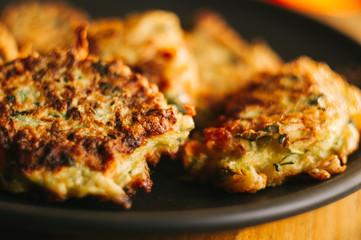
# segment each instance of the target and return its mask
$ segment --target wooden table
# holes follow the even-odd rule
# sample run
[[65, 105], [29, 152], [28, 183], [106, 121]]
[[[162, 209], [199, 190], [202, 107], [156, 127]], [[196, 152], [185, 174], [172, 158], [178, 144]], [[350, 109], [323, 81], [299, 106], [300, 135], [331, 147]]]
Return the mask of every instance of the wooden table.
[[[237, 230], [215, 233], [211, 233], [191, 235], [164, 236], [152, 237], [125, 238], [120, 236], [116, 238], [105, 238], [110, 240], [125, 239], [140, 240], [144, 239], [149, 240], [167, 240], [171, 239], [178, 240], [279, 240], [287, 239], [298, 240], [318, 239], [327, 240], [361, 240], [361, 190], [350, 196], [318, 209], [309, 212], [285, 219], [260, 225]], [[344, 17], [329, 17], [323, 16], [311, 15], [309, 16], [330, 25], [354, 38], [361, 43], [361, 12], [360, 14]], [[74, 240], [97, 240], [101, 238], [85, 237], [71, 237], [47, 235], [38, 236], [33, 236], [12, 231], [8, 233], [0, 232], [0, 240], [12, 239], [48, 239], [61, 240], [65, 239]]]

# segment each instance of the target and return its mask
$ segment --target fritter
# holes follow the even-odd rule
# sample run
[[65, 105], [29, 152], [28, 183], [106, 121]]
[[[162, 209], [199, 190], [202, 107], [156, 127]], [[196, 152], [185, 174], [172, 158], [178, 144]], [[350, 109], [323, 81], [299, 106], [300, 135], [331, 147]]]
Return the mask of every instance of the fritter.
[[4, 62], [13, 60], [19, 56], [18, 48], [17, 43], [13, 35], [12, 35], [4, 24], [0, 23], [0, 64], [4, 63]]
[[192, 140], [185, 145], [183, 161], [186, 169], [193, 175], [205, 181], [213, 181], [215, 185], [231, 192], [255, 192], [268, 186], [275, 186], [280, 184], [288, 177], [307, 172], [311, 177], [320, 180], [328, 179], [332, 174], [340, 173], [346, 170], [347, 156], [357, 149], [361, 130], [361, 93], [359, 89], [348, 84], [343, 77], [334, 72], [325, 63], [318, 63], [306, 57], [302, 57], [295, 61], [287, 64], [274, 73], [266, 73], [255, 75], [249, 84], [229, 95], [224, 102], [225, 114], [219, 118], [217, 124], [204, 130], [204, 137], [203, 142]]
[[156, 10], [141, 13], [137, 13], [127, 16], [124, 20], [118, 19], [102, 19], [93, 21], [89, 27], [90, 52], [106, 60], [115, 59], [119, 59], [130, 65], [136, 70], [144, 74], [153, 84], [154, 82], [170, 101], [176, 103], [180, 108], [184, 105], [190, 104], [194, 104], [193, 97], [199, 89], [198, 82], [198, 73], [196, 64], [187, 47], [182, 29], [178, 18], [174, 13]]
[[30, 48], [41, 53], [48, 53], [55, 48], [64, 49], [72, 46], [75, 40], [74, 29], [80, 25], [84, 25], [88, 24], [88, 17], [86, 13], [64, 2], [51, 2], [29, 1], [24, 1], [11, 4], [3, 11], [2, 20], [14, 36], [21, 48], [26, 49]]
[[25, 192], [34, 188], [42, 190], [57, 199], [63, 200], [70, 197], [81, 197], [93, 195], [105, 200], [110, 200], [129, 208], [131, 204], [129, 194], [134, 194], [138, 187], [150, 191], [152, 184], [149, 174], [148, 164], [156, 164], [162, 154], [174, 155], [193, 127], [193, 121], [191, 115], [181, 115], [174, 106], [168, 104], [155, 85], [149, 84], [146, 78], [131, 71], [129, 67], [118, 61], [104, 62], [95, 57], [88, 57], [80, 61], [72, 51], [56, 51], [46, 56], [31, 56], [13, 61], [0, 66], [0, 179], [1, 187], [12, 192]]
[[199, 110], [197, 115], [200, 124], [203, 125], [215, 116], [215, 106], [224, 99], [225, 96], [232, 91], [248, 83], [254, 73], [262, 71], [276, 71], [281, 66], [282, 60], [268, 45], [261, 41], [249, 43], [245, 40], [233, 29], [229, 26], [221, 16], [214, 12], [208, 11], [200, 11], [195, 17], [193, 30], [187, 33], [187, 44], [195, 59], [199, 68], [199, 80], [201, 88], [197, 97], [197, 110]]

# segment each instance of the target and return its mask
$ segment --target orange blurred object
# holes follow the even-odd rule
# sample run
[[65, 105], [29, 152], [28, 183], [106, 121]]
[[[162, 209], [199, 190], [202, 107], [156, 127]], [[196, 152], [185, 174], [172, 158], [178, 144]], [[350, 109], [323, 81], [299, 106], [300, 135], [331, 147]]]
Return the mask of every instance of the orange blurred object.
[[330, 15], [337, 16], [342, 15], [346, 15], [356, 13], [361, 11], [361, 0], [266, 0], [266, 1], [274, 3], [296, 10], [312, 13]]

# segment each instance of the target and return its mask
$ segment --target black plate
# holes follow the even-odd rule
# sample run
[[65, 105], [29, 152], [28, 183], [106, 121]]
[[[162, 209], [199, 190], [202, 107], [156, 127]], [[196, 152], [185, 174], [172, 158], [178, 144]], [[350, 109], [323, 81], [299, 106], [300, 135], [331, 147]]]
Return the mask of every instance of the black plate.
[[[346, 172], [323, 182], [318, 182], [310, 180], [289, 182], [281, 186], [260, 191], [255, 194], [228, 194], [211, 186], [203, 185], [187, 180], [178, 164], [164, 158], [158, 167], [151, 172], [154, 185], [152, 193], [148, 194], [140, 192], [134, 199], [133, 209], [126, 211], [113, 203], [100, 203], [91, 199], [73, 200], [63, 203], [41, 203], [5, 193], [0, 193], [0, 224], [2, 228], [13, 227], [35, 231], [59, 232], [60, 228], [63, 233], [98, 234], [181, 233], [213, 231], [243, 227], [258, 224], [291, 216], [323, 206], [339, 199], [361, 188], [361, 152], [359, 151], [350, 157]], [[183, 22], [187, 22], [195, 9], [206, 7], [217, 10], [222, 13], [232, 26], [248, 39], [259, 37], [266, 40], [285, 60], [290, 60], [300, 55], [307, 55], [319, 61], [325, 61], [336, 69], [344, 69], [350, 66], [357, 66], [361, 64], [361, 47], [355, 42], [327, 27], [296, 14], [264, 3], [249, 1], [218, 1], [204, 0], [193, 1], [189, 0], [177, 1], [132, 1], [122, 2], [101, 0], [103, 1], [73, 1], [78, 5], [88, 10], [93, 17], [121, 16], [130, 11], [154, 8], [172, 10], [179, 14]], [[353, 83], [360, 86], [360, 82], [356, 79]], [[1, 5], [6, 5], [2, 0]]]

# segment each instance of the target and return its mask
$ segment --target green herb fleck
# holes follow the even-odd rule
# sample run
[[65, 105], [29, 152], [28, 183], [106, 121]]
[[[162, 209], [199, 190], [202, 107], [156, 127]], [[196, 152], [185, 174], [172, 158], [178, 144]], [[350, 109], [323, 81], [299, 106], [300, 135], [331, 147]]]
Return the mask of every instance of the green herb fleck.
[[281, 144], [282, 145], [286, 139], [287, 138], [287, 134], [281, 134], [279, 137], [279, 144]]
[[309, 99], [308, 104], [308, 105], [313, 106], [318, 105], [318, 102], [320, 98], [324, 96], [324, 94], [320, 94], [315, 96], [314, 96]]
[[273, 163], [273, 167], [274, 166], [276, 171], [279, 172], [279, 164], [275, 163]]
[[75, 164], [74, 159], [69, 156], [68, 154], [63, 152], [60, 157], [60, 161], [59, 165], [70, 166], [74, 166]]
[[299, 76], [291, 74], [287, 74], [286, 76], [285, 74], [285, 77], [291, 80], [298, 80], [299, 78]]
[[278, 164], [281, 166], [284, 165], [294, 164], [291, 160], [290, 162], [286, 162]]
[[19, 91], [19, 96], [21, 100], [21, 103], [24, 103], [27, 99], [27, 94], [23, 91]]
[[7, 98], [9, 102], [14, 102], [16, 99], [14, 95], [11, 95]]
[[279, 168], [280, 166], [293, 164], [295, 163], [291, 161], [287, 162], [284, 162], [284, 160], [288, 158], [290, 156], [295, 154], [297, 153], [290, 153], [288, 154], [282, 158], [279, 162], [275, 163], [273, 163], [273, 167], [274, 166], [276, 171], [279, 172]]
[[97, 62], [92, 64], [92, 67], [96, 69], [100, 74], [101, 77], [105, 76], [109, 74], [109, 68], [110, 64], [104, 64], [100, 61]]
[[107, 136], [112, 139], [116, 139], [116, 136], [112, 134], [109, 133]]
[[264, 129], [264, 131], [268, 132], [269, 133], [278, 133], [279, 131], [279, 126], [277, 124], [273, 124], [273, 125], [266, 126]]
[[240, 139], [242, 139], [250, 141], [254, 141], [258, 139], [260, 137], [258, 137], [259, 135], [255, 133], [251, 132], [243, 132], [245, 133], [235, 135], [234, 137]]

